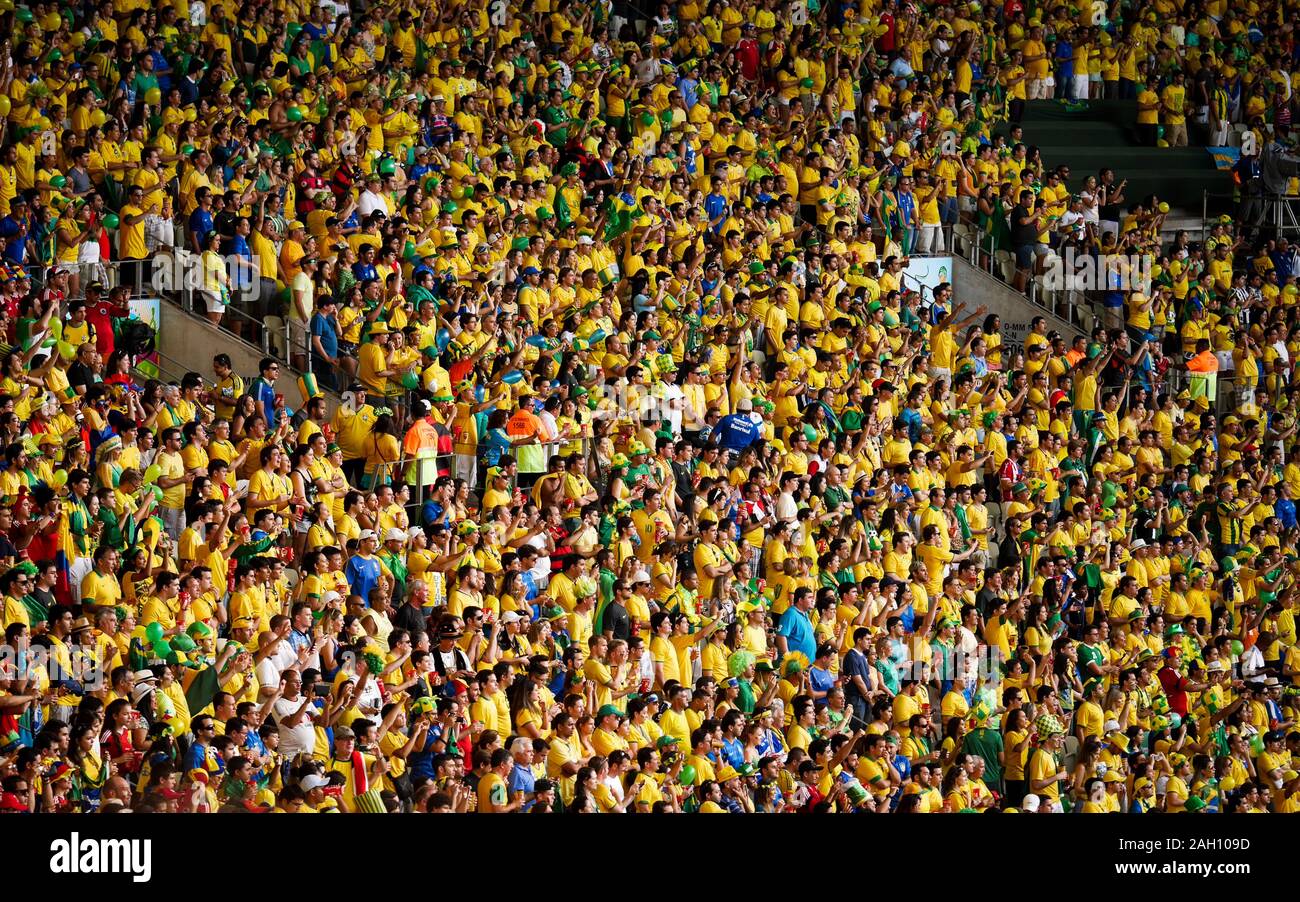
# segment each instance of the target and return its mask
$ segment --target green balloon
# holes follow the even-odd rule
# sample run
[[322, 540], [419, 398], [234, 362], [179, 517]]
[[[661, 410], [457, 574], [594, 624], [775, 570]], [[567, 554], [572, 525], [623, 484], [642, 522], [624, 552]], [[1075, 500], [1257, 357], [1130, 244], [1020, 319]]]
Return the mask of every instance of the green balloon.
[[66, 186], [67, 182], [66, 176], [60, 175], [56, 175], [50, 179], [50, 185], [56, 189], [61, 189]]
[[117, 229], [120, 223], [119, 215], [112, 213], [104, 214], [102, 221], [103, 226], [108, 229]]
[[414, 390], [418, 388], [419, 382], [417, 375], [413, 372], [409, 372], [402, 375], [400, 380], [403, 387], [410, 390]]
[[640, 119], [643, 125], [648, 126], [652, 125], [654, 123], [655, 119], [654, 115], [648, 111], [641, 114]]
[[182, 634], [175, 637], [169, 641], [173, 650], [184, 652], [193, 651], [197, 646], [195, 642], [188, 636]]
[[697, 775], [696, 769], [691, 765], [687, 764], [680, 769], [679, 776], [679, 781], [682, 785], [687, 786], [694, 785]]
[[1176, 730], [1180, 728], [1182, 724], [1182, 719], [1181, 715], [1174, 711], [1170, 716], [1170, 728]]
[[172, 648], [169, 642], [165, 640], [161, 640], [154, 643], [152, 647], [154, 655], [160, 658], [165, 658], [172, 652]]
[[163, 639], [164, 633], [164, 627], [159, 623], [155, 622], [147, 625], [146, 630], [146, 637], [151, 644], [157, 643]]
[[1263, 753], [1265, 749], [1262, 738], [1257, 734], [1252, 737], [1250, 741], [1250, 750], [1253, 755], [1257, 756]]
[[147, 487], [152, 490], [154, 496], [157, 503], [161, 504], [164, 496], [164, 492], [163, 489], [155, 484], [154, 485]]
[[303, 110], [297, 106], [287, 108], [286, 116], [289, 121], [297, 123], [303, 121], [304, 115]]

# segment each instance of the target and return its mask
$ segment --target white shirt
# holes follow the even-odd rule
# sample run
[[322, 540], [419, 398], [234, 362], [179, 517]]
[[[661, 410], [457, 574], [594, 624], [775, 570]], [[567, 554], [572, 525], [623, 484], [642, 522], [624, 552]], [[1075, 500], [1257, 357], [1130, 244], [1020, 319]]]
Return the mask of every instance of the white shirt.
[[358, 202], [358, 211], [361, 216], [367, 216], [377, 210], [383, 211], [387, 215], [391, 215], [391, 211], [385, 198], [381, 195], [367, 189], [361, 193]]
[[[279, 751], [286, 760], [292, 760], [299, 752], [314, 753], [316, 737], [314, 720], [320, 713], [313, 704], [307, 708], [304, 719], [295, 726], [289, 728], [280, 723], [280, 740]], [[275, 703], [272, 709], [272, 714], [277, 723], [297, 712], [303, 703], [303, 696], [296, 699], [280, 698]]]
[[680, 434], [682, 429], [683, 415], [682, 409], [685, 403], [685, 396], [681, 387], [676, 384], [663, 384], [663, 399], [664, 403], [662, 409], [674, 435]]
[[778, 520], [792, 522], [798, 519], [798, 507], [792, 495], [788, 492], [782, 492], [777, 501], [775, 514]]
[[256, 668], [256, 674], [259, 684], [263, 687], [275, 687], [279, 685], [281, 668], [276, 663], [276, 654], [268, 656], [259, 662]]

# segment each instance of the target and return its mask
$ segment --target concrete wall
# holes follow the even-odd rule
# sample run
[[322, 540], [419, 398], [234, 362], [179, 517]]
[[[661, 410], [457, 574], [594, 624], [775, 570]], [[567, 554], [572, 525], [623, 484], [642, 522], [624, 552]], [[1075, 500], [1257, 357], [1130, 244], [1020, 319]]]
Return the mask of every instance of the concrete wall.
[[[165, 380], [179, 380], [187, 371], [199, 372], [207, 382], [213, 381], [212, 360], [217, 353], [228, 353], [234, 368], [247, 382], [258, 375], [258, 365], [264, 354], [260, 348], [234, 336], [204, 319], [187, 313], [176, 305], [164, 300], [161, 306], [161, 325], [157, 339], [162, 375]], [[282, 363], [281, 375], [276, 384], [276, 389], [284, 394], [287, 406], [296, 411], [302, 406], [302, 399], [296, 383], [300, 373]], [[337, 395], [326, 391], [327, 406], [331, 417], [339, 402]]]
[[987, 307], [988, 312], [998, 315], [1002, 321], [1002, 336], [1004, 352], [1013, 353], [1021, 349], [1030, 324], [1035, 316], [1043, 316], [1047, 321], [1049, 331], [1055, 329], [1071, 343], [1077, 335], [1084, 334], [1081, 329], [1029, 300], [994, 277], [959, 257], [953, 257], [952, 280], [955, 298], [964, 304], [966, 313], [981, 305]]

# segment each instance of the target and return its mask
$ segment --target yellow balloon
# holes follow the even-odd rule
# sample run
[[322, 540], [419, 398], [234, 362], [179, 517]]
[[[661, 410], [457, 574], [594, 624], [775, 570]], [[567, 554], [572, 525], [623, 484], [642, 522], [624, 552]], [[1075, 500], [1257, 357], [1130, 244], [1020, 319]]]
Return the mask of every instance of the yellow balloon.
[[12, 105], [11, 99], [8, 96], [0, 95], [0, 116], [7, 117], [11, 111]]
[[71, 343], [64, 341], [57, 342], [57, 349], [61, 357], [66, 360], [72, 360], [77, 355], [77, 350]]
[[55, 472], [51, 480], [52, 486], [55, 488], [61, 488], [67, 483], [69, 475], [67, 471], [62, 469]]
[[150, 105], [156, 106], [161, 103], [161, 92], [159, 88], [153, 87], [146, 90], [144, 97], [146, 103]]
[[93, 126], [101, 127], [106, 123], [108, 118], [106, 112], [101, 109], [94, 109], [90, 115], [90, 120]]

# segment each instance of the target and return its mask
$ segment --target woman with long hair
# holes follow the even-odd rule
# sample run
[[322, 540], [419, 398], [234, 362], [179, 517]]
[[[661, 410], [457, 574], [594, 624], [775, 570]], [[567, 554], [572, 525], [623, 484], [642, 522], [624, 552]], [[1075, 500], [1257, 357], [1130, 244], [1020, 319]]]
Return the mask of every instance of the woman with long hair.
[[509, 697], [512, 726], [517, 734], [531, 739], [544, 738], [549, 731], [548, 713], [545, 709], [540, 685], [529, 679], [517, 680], [510, 690]]
[[112, 701], [104, 711], [104, 730], [100, 740], [106, 757], [121, 774], [135, 774], [139, 772], [142, 759], [150, 745], [146, 723], [144, 719], [128, 699], [121, 698]]
[[98, 811], [101, 791], [112, 771], [109, 765], [104, 759], [98, 738], [96, 721], [77, 723], [71, 730], [68, 758], [74, 769], [72, 797], [80, 800], [82, 813]]
[[394, 467], [401, 456], [400, 444], [396, 420], [391, 414], [385, 413], [378, 416], [371, 431], [365, 439], [365, 464], [361, 484], [362, 489], [372, 489], [393, 483]]

